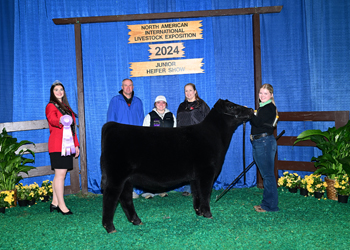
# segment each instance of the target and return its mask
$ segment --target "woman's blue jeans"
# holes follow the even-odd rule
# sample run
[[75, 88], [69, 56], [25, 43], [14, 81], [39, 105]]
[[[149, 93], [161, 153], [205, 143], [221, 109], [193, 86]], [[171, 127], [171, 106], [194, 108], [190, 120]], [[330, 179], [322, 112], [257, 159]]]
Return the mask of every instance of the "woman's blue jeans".
[[259, 169], [263, 179], [264, 190], [263, 193], [263, 199], [261, 203], [261, 208], [267, 211], [279, 211], [278, 204], [278, 200], [277, 185], [274, 173], [274, 163], [277, 145], [276, 141], [273, 135], [268, 136], [260, 138], [252, 141], [253, 151], [253, 157], [256, 164]]

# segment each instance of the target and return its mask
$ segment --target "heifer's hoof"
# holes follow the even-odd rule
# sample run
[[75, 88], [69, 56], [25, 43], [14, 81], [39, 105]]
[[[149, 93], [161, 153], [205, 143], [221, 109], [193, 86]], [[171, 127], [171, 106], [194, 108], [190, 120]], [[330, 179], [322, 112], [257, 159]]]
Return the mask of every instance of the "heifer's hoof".
[[107, 225], [103, 225], [104, 228], [106, 229], [107, 233], [113, 233], [117, 232], [113, 224], [108, 226]]
[[212, 219], [213, 218], [211, 212], [207, 212], [203, 213], [203, 216], [206, 218], [211, 218]]
[[140, 219], [138, 219], [130, 221], [135, 225], [143, 225], [143, 224]]

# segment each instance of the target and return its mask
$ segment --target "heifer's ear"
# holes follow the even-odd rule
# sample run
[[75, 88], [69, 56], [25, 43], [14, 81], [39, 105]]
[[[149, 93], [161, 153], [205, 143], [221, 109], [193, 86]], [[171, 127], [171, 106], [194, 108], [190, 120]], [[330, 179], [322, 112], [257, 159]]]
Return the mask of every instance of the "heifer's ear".
[[215, 103], [214, 107], [218, 112], [219, 110], [219, 112], [223, 110], [224, 103], [225, 101], [221, 99], [220, 99]]

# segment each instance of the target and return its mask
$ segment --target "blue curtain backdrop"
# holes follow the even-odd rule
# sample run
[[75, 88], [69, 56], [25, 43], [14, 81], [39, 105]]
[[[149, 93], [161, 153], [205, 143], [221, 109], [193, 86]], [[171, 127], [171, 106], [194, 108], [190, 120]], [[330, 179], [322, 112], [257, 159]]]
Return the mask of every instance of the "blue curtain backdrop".
[[[49, 88], [56, 78], [63, 82], [72, 108], [77, 112], [77, 97], [74, 31], [73, 25], [54, 25], [52, 18], [59, 18], [136, 14], [271, 6], [284, 5], [281, 13], [260, 15], [261, 27], [262, 81], [274, 85], [276, 103], [279, 111], [320, 111], [349, 110], [350, 46], [350, 19], [349, 14], [350, 2], [346, 0], [318, 1], [257, 0], [253, 1], [206, 0], [200, 1], [178, 0], [121, 1], [73, 0], [29, 1], [18, 0], [14, 1], [0, 1], [1, 16], [0, 41], [0, 95], [1, 101], [0, 122], [7, 122], [45, 119], [45, 107], [49, 99]], [[190, 82], [196, 84], [200, 96], [211, 108], [220, 97], [245, 106], [254, 107], [254, 93], [252, 31], [252, 15], [246, 16], [206, 17], [202, 18], [82, 24], [82, 36], [87, 152], [88, 187], [90, 192], [100, 193], [100, 148], [101, 128], [105, 122], [109, 101], [121, 89], [121, 80], [130, 76], [130, 62], [149, 61], [148, 43], [128, 44], [128, 29], [126, 25], [164, 22], [202, 20], [204, 39], [184, 41], [186, 59], [203, 58], [205, 74], [196, 74], [172, 76], [141, 77], [133, 78], [136, 96], [142, 98], [145, 114], [151, 111], [156, 95], [165, 95], [171, 111], [176, 114], [177, 107], [184, 99], [183, 85]], [[215, 184], [216, 189], [225, 187], [243, 171], [243, 130], [241, 125], [234, 134], [225, 161], [222, 172]], [[312, 148], [279, 147], [279, 158], [285, 160], [308, 160], [319, 151]], [[286, 130], [286, 135], [297, 135], [304, 130], [311, 128], [327, 129], [333, 123], [280, 122], [277, 131]], [[36, 143], [47, 142], [49, 135], [47, 130], [13, 133], [20, 140], [31, 140]], [[246, 185], [241, 179], [234, 187], [250, 187], [256, 185], [256, 169], [252, 168], [247, 175]], [[249, 139], [250, 125], [248, 121], [245, 138], [246, 166], [253, 160]], [[48, 153], [36, 154], [36, 166], [50, 165]], [[24, 179], [25, 184], [54, 178], [52, 176]]]
[[13, 93], [14, 81], [13, 82], [14, 63], [14, 4], [10, 1], [1, 1], [0, 4], [0, 111], [0, 123], [8, 121], [12, 121], [13, 113]]

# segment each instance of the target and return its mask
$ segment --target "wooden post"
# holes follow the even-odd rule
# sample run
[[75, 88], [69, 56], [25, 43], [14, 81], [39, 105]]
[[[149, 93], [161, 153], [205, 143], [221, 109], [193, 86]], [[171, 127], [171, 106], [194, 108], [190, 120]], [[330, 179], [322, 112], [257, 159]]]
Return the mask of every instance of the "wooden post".
[[86, 145], [86, 140], [85, 117], [84, 94], [83, 71], [82, 55], [81, 32], [81, 24], [79, 23], [74, 24], [75, 34], [75, 42], [76, 62], [77, 80], [78, 102], [79, 126], [79, 138], [81, 146], [80, 148], [81, 170], [81, 179], [82, 193], [85, 194], [88, 192], [87, 181], [87, 168]]
[[[252, 18], [253, 20], [253, 40], [254, 62], [254, 78], [255, 108], [257, 110], [259, 106], [259, 91], [262, 85], [261, 68], [261, 53], [260, 32], [260, 15], [258, 14], [253, 14]], [[262, 176], [261, 175], [259, 170], [257, 166], [256, 165], [257, 179], [257, 187], [259, 188], [263, 188]]]
[[261, 68], [261, 53], [260, 32], [260, 15], [258, 14], [254, 14], [253, 17], [253, 41], [254, 61], [254, 77], [255, 97], [255, 109], [258, 109], [259, 105], [259, 91], [262, 85]]

